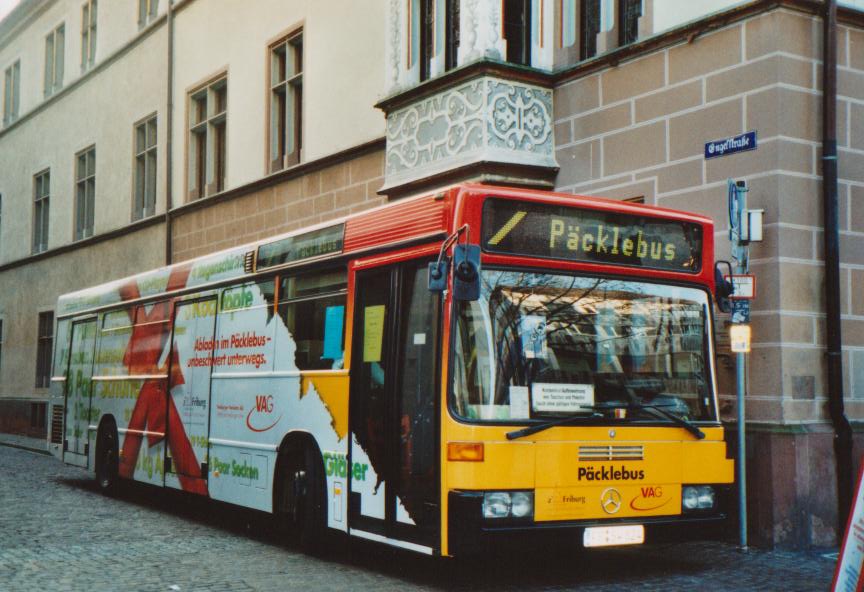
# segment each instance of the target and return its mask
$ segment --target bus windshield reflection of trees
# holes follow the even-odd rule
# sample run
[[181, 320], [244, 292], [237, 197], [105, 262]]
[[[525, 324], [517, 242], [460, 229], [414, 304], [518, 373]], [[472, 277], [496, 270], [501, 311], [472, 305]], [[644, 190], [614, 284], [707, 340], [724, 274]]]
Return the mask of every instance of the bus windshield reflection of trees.
[[707, 293], [699, 289], [607, 278], [487, 270], [482, 273], [482, 292], [480, 301], [459, 303], [455, 349], [454, 410], [468, 420], [527, 420], [528, 405], [511, 399], [511, 394], [531, 392], [533, 416], [542, 415], [536, 411], [538, 388], [552, 388], [544, 385], [579, 385], [590, 390], [593, 404], [607, 407], [610, 416], [615, 405], [651, 403], [689, 420], [717, 420], [708, 381]]

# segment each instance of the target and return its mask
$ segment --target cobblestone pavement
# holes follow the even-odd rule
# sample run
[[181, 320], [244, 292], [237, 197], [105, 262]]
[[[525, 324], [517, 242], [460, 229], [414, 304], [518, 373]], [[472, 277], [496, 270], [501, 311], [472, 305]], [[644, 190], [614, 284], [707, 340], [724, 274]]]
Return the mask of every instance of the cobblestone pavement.
[[102, 498], [85, 472], [41, 454], [0, 445], [0, 591], [160, 591], [391, 590], [576, 590], [593, 592], [626, 590], [701, 591], [738, 590], [827, 591], [835, 563], [816, 553], [760, 552], [740, 553], [732, 546], [720, 543], [694, 543], [582, 553], [537, 551], [464, 561], [420, 557], [363, 542], [341, 545], [324, 557], [310, 557], [283, 543], [266, 515], [151, 488], [127, 487], [117, 499]]

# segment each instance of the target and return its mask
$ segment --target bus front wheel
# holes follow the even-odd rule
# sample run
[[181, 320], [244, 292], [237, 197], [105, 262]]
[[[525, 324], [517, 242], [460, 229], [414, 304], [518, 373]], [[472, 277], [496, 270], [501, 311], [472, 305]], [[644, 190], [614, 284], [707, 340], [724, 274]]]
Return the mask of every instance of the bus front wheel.
[[105, 422], [100, 428], [97, 438], [95, 468], [97, 485], [102, 494], [111, 495], [116, 493], [118, 482], [118, 471], [119, 463], [118, 442], [116, 426], [111, 422]]

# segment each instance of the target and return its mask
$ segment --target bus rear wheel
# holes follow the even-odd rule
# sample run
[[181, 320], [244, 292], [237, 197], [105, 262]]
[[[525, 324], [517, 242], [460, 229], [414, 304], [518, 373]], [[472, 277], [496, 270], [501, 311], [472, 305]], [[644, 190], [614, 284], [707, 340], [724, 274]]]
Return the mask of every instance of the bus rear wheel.
[[322, 461], [316, 450], [306, 447], [300, 450], [291, 450], [286, 453], [281, 472], [281, 522], [299, 544], [303, 550], [312, 553], [319, 553], [324, 550], [326, 529], [325, 496], [326, 485], [323, 473]]
[[113, 495], [117, 492], [119, 460], [117, 431], [113, 423], [107, 422], [101, 426], [97, 438], [95, 466], [96, 482], [99, 489], [104, 495]]

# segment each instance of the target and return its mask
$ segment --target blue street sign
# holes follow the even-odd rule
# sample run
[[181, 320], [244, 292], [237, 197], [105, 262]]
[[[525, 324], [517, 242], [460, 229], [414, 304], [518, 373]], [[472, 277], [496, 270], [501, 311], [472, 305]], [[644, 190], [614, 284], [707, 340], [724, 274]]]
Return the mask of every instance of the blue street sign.
[[704, 148], [704, 158], [708, 159], [750, 150], [755, 150], [757, 147], [757, 132], [753, 130], [740, 135], [728, 138], [706, 142]]
[[750, 323], [751, 300], [740, 300], [734, 299], [729, 301], [732, 307], [731, 322], [734, 324]]

